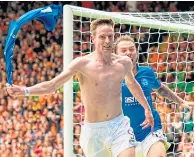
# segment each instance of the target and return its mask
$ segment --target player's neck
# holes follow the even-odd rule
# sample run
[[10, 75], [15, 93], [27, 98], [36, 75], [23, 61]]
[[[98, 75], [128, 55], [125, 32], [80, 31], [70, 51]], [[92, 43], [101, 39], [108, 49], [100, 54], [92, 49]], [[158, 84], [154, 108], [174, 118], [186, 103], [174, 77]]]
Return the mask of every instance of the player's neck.
[[135, 63], [133, 66], [133, 71], [134, 77], [137, 73], [137, 65]]
[[96, 56], [94, 56], [96, 61], [101, 64], [106, 65], [108, 65], [112, 63], [111, 53], [104, 54], [102, 53], [97, 52], [99, 51], [94, 51], [94, 55]]

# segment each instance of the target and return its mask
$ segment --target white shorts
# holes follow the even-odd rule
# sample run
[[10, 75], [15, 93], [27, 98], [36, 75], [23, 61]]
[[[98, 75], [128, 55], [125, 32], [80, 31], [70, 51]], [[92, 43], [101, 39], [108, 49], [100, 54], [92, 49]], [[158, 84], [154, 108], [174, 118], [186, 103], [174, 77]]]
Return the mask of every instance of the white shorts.
[[161, 129], [156, 131], [152, 133], [151, 133], [141, 142], [137, 145], [136, 150], [136, 157], [146, 157], [148, 153], [151, 146], [155, 143], [159, 141], [162, 141], [164, 144], [167, 151], [170, 146], [170, 143], [167, 142], [167, 138], [163, 135], [163, 133]]
[[117, 157], [120, 153], [126, 149], [131, 147], [135, 147], [137, 143], [136, 142], [132, 127], [131, 129], [130, 126], [130, 119], [122, 114], [111, 120], [103, 122], [94, 123], [90, 123], [84, 122], [84, 125], [82, 126], [80, 138], [80, 144], [83, 150], [86, 157]]

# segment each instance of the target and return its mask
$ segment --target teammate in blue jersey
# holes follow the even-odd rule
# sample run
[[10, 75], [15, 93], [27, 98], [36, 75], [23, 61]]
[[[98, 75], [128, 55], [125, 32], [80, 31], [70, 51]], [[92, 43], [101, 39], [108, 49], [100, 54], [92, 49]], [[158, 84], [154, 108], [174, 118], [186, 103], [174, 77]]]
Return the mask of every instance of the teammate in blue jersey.
[[140, 156], [149, 157], [166, 157], [166, 151], [170, 145], [167, 141], [165, 136], [163, 135], [161, 122], [160, 117], [158, 113], [154, 108], [152, 104], [152, 100], [151, 93], [154, 88], [161, 95], [169, 99], [170, 99], [186, 108], [191, 109], [191, 105], [194, 103], [187, 102], [179, 97], [167, 87], [161, 83], [156, 77], [153, 71], [150, 67], [146, 66], [138, 66], [137, 61], [138, 56], [135, 44], [133, 39], [130, 36], [126, 35], [117, 39], [114, 46], [114, 52], [120, 55], [129, 56], [132, 60], [134, 66], [133, 71], [136, 79], [140, 85], [151, 108], [154, 119], [154, 131], [152, 132], [150, 127], [142, 128], [142, 124], [144, 120], [144, 109], [130, 92], [126, 85], [125, 80], [123, 80], [122, 87], [122, 106], [124, 114], [130, 118], [131, 126], [133, 128], [136, 139], [140, 144], [136, 148], [136, 157], [142, 157]]

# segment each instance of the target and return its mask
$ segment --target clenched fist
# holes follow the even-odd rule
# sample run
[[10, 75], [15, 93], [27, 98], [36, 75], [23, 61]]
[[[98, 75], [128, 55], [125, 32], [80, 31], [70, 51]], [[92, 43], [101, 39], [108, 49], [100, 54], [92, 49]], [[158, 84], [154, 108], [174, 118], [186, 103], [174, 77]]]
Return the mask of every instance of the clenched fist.
[[20, 87], [16, 85], [12, 85], [12, 86], [8, 84], [6, 84], [6, 89], [9, 95], [13, 97], [25, 96], [23, 95], [25, 95], [24, 88], [22, 87]]

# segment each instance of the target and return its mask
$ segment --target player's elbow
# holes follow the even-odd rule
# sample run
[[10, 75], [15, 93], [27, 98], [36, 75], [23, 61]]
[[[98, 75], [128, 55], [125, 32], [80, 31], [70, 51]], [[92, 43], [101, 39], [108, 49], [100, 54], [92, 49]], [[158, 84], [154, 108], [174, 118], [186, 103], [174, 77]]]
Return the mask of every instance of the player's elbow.
[[55, 86], [55, 82], [51, 80], [52, 81], [48, 81], [48, 87], [47, 85], [48, 88], [47, 89], [49, 94], [51, 94], [56, 91]]
[[134, 79], [130, 81], [127, 81], [126, 83], [130, 91], [133, 92], [139, 90], [139, 88], [141, 88], [138, 82]]
[[136, 82], [136, 80], [134, 79], [128, 80], [130, 79], [126, 79], [126, 84], [129, 86], [134, 86]]

